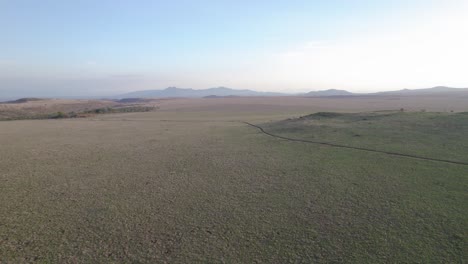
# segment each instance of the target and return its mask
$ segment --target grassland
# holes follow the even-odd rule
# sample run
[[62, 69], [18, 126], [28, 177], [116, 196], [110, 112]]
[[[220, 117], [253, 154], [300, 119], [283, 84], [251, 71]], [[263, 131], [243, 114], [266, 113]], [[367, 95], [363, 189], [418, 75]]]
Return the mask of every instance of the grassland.
[[330, 143], [345, 146], [388, 152], [399, 153], [430, 158], [450, 160], [468, 163], [468, 138], [464, 137], [468, 134], [468, 112], [454, 113], [438, 113], [414, 112], [410, 113], [393, 111], [382, 111], [369, 113], [344, 113], [320, 112], [297, 118], [262, 125], [267, 131], [280, 136], [291, 138]]
[[161, 103], [161, 109], [155, 112], [100, 115], [83, 119], [31, 120], [0, 122], [0, 262], [80, 263], [87, 262], [142, 262], [311, 263], [463, 263], [467, 261], [466, 230], [468, 223], [468, 166], [449, 164], [283, 140], [267, 136], [239, 121], [248, 121], [262, 126], [269, 131], [292, 137], [320, 140], [465, 161], [468, 155], [466, 137], [468, 118], [463, 113], [403, 113], [387, 112], [369, 113], [369, 106], [347, 106], [356, 111], [367, 110], [364, 114], [317, 115], [288, 119], [325, 110], [317, 106], [302, 106], [266, 104], [248, 109], [249, 102], [241, 104], [223, 103], [226, 107], [198, 105], [196, 99], [190, 107], [185, 104], [177, 109], [170, 101]]

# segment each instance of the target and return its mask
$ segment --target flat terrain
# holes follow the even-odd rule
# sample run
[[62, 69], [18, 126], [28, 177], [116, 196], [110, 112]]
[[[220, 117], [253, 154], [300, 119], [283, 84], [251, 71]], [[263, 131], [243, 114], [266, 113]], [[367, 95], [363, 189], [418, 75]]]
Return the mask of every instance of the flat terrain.
[[[284, 140], [266, 135], [240, 121], [248, 121], [278, 135], [468, 162], [468, 116], [462, 112], [468, 111], [467, 99], [451, 98], [446, 100], [406, 98], [394, 99], [352, 98], [217, 98], [213, 99], [171, 99], [158, 101], [156, 112], [96, 115], [90, 118], [6, 121], [0, 123], [0, 262], [58, 262], [62, 263], [145, 262], [308, 263], [348, 262], [353, 263], [464, 263], [468, 260], [467, 244], [468, 208], [468, 166]], [[337, 114], [313, 114], [317, 112], [341, 112]], [[394, 111], [405, 107], [405, 112]]]
[[415, 96], [384, 95], [380, 96], [329, 97], [296, 97], [292, 96], [274, 97], [238, 97], [216, 98], [160, 98], [135, 100], [131, 99], [118, 102], [110, 100], [82, 100], [58, 99], [22, 100], [18, 103], [0, 103], [0, 120], [11, 119], [33, 119], [37, 117], [42, 117], [59, 112], [67, 113], [72, 112], [80, 112], [102, 108], [111, 107], [133, 106], [156, 107], [161, 110], [176, 112], [195, 112], [199, 115], [207, 113], [220, 112], [229, 115], [241, 113], [245, 116], [253, 114], [267, 116], [278, 114], [284, 116], [322, 111], [335, 112], [356, 112], [386, 110], [398, 110], [402, 108], [408, 111], [414, 111], [457, 112], [468, 111], [468, 93], [450, 94]]

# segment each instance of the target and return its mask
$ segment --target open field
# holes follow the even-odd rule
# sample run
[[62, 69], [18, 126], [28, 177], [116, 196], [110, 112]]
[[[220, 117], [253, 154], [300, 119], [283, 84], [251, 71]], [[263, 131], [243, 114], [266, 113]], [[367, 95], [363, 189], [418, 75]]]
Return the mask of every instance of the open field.
[[286, 117], [290, 115], [303, 114], [320, 111], [337, 112], [357, 112], [383, 110], [398, 110], [403, 108], [407, 111], [457, 112], [468, 111], [468, 94], [451, 94], [416, 96], [402, 96], [394, 95], [339, 97], [301, 97], [287, 96], [277, 97], [238, 97], [216, 98], [159, 98], [134, 100], [130, 99], [118, 101], [106, 100], [82, 100], [60, 99], [45, 99], [28, 101], [20, 103], [0, 103], [0, 120], [11, 119], [33, 119], [37, 117], [45, 116], [59, 112], [67, 113], [72, 112], [80, 112], [109, 107], [141, 106], [146, 107], [154, 107], [166, 111], [203, 113], [222, 112], [228, 115], [238, 113], [248, 115], [252, 113], [265, 115], [279, 114]]
[[367, 113], [344, 113], [320, 112], [297, 118], [259, 125], [268, 133], [294, 140], [298, 139], [308, 141], [312, 143], [323, 143], [352, 148], [356, 148], [371, 151], [403, 154], [457, 162], [468, 164], [468, 138], [464, 137], [468, 134], [468, 112], [456, 113], [417, 113], [411, 112], [382, 111]]
[[[154, 112], [100, 115], [80, 119], [0, 121], [0, 262], [58, 262], [62, 263], [137, 262], [315, 263], [464, 263], [468, 260], [467, 243], [468, 209], [468, 166], [290, 141], [270, 137], [240, 121], [256, 124], [277, 135], [409, 154], [468, 162], [468, 116], [462, 112], [468, 111], [466, 98], [326, 98], [270, 98], [166, 99], [155, 103], [160, 109]], [[320, 111], [350, 114], [317, 114], [296, 119]], [[405, 112], [370, 112], [404, 108]]]

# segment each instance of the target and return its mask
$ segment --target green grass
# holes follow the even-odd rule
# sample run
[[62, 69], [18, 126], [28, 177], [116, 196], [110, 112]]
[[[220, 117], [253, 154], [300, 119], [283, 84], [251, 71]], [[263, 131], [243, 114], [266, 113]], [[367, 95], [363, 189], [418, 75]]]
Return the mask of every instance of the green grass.
[[[223, 117], [213, 114], [209, 118], [192, 113], [172, 113], [151, 112], [99, 116], [100, 119], [31, 120], [0, 123], [0, 201], [0, 262], [160, 262], [187, 263], [191, 262], [262, 263], [325, 263], [336, 262], [359, 263], [461, 263], [467, 260], [466, 246], [468, 167], [281, 140], [269, 137], [242, 123], [223, 121]], [[431, 113], [413, 115], [389, 116], [396, 120], [420, 120], [422, 125]], [[340, 123], [345, 130], [352, 125], [340, 115], [320, 122]], [[299, 130], [297, 125], [296, 130], [282, 131], [300, 137], [310, 137], [306, 129]], [[276, 131], [297, 121], [291, 120], [268, 125]], [[386, 118], [373, 120], [375, 125], [387, 126]], [[447, 121], [458, 116], [447, 115]], [[267, 118], [249, 117], [258, 120]]]
[[444, 113], [415, 112], [411, 113], [383, 111], [370, 113], [317, 113], [295, 119], [291, 119], [262, 125], [268, 131], [283, 136], [339, 144], [348, 146], [359, 147], [391, 152], [395, 152], [426, 157], [451, 160], [464, 162], [468, 162], [468, 114], [463, 112], [454, 114]]

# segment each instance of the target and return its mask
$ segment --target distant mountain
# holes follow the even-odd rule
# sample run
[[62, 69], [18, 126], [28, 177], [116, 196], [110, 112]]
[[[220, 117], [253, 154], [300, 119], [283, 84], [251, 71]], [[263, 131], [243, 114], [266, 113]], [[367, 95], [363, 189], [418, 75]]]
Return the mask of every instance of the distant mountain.
[[439, 86], [435, 87], [422, 89], [406, 89], [394, 91], [390, 91], [371, 93], [354, 93], [343, 90], [332, 89], [319, 91], [312, 91], [303, 95], [303, 96], [314, 97], [322, 97], [345, 96], [384, 96], [389, 95], [396, 96], [411, 96], [434, 95], [457, 94], [464, 95], [468, 95], [468, 88], [455, 88], [443, 86]]
[[206, 96], [202, 98], [210, 98], [214, 99], [219, 98], [235, 98], [240, 96], [232, 95], [223, 96], [213, 95], [208, 95], [210, 96]]
[[435, 87], [422, 89], [406, 89], [394, 91], [380, 92], [372, 94], [373, 95], [436, 95], [443, 94], [464, 93], [468, 93], [468, 88], [455, 88], [443, 86], [439, 86]]
[[304, 94], [305, 96], [318, 97], [337, 96], [351, 96], [356, 94], [349, 92], [345, 90], [330, 89], [328, 90], [314, 91]]
[[[216, 98], [237, 97], [242, 96], [246, 97], [251, 96], [255, 97], [266, 96], [293, 96], [293, 94], [287, 94], [271, 92], [261, 92], [250, 90], [239, 90], [223, 87], [197, 90], [184, 88], [170, 87], [162, 90], [147, 90], [132, 92], [112, 97], [114, 99], [129, 99], [133, 100], [141, 98]], [[384, 96], [388, 95], [397, 96], [437, 95], [454, 94], [468, 95], [468, 88], [454, 88], [441, 86], [424, 89], [413, 89], [415, 90], [406, 89], [395, 91], [391, 91], [372, 93], [354, 93], [344, 90], [333, 89], [317, 91], [313, 91], [303, 94], [296, 94], [296, 96], [317, 97], [331, 97], [364, 96]]]
[[138, 91], [125, 94], [117, 96], [117, 98], [162, 98], [177, 97], [196, 98], [200, 98], [210, 96], [224, 97], [229, 96], [280, 96], [285, 94], [269, 92], [260, 92], [249, 90], [237, 90], [229, 88], [224, 87], [220, 87], [200, 90], [179, 88], [174, 87], [170, 87], [163, 90], [150, 90]]

